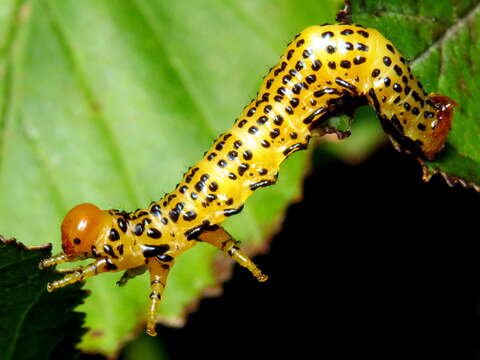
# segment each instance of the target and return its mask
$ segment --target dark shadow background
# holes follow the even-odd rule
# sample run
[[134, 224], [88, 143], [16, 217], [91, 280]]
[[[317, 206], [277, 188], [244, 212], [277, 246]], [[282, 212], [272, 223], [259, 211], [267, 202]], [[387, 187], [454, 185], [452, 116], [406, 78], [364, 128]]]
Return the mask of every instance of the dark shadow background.
[[[290, 206], [281, 231], [273, 240], [269, 254], [256, 257], [255, 261], [270, 277], [268, 282], [260, 284], [244, 269], [235, 266], [232, 280], [226, 283], [222, 297], [201, 300], [198, 311], [190, 315], [185, 328], [177, 329], [158, 326], [158, 338], [146, 340], [160, 349], [165, 346], [170, 359], [270, 359], [278, 357], [284, 359], [348, 359], [361, 357], [371, 359], [480, 359], [480, 259], [478, 231], [479, 226], [478, 209], [480, 194], [460, 187], [451, 188], [437, 175], [428, 183], [422, 183], [420, 167], [414, 158], [396, 152], [388, 145], [359, 166], [352, 166], [317, 154], [315, 161], [317, 168], [305, 181], [303, 202]], [[90, 360], [101, 357], [85, 356]]]
[[184, 329], [160, 328], [159, 335], [172, 359], [207, 358], [212, 359], [244, 357], [253, 358], [289, 357], [300, 359], [313, 356], [326, 359], [343, 359], [361, 356], [378, 359], [405, 358], [480, 359], [480, 320], [479, 315], [480, 281], [479, 225], [478, 210], [480, 194], [459, 187], [451, 188], [438, 176], [426, 184], [421, 181], [421, 169], [414, 158], [397, 153], [389, 145], [358, 167], [332, 161], [319, 167], [306, 179], [304, 201], [290, 206], [281, 232], [273, 240], [270, 253], [256, 258], [256, 262], [271, 277], [267, 283], [256, 283], [248, 272], [236, 266], [232, 280], [225, 284], [223, 297], [202, 300], [198, 312], [191, 315]]

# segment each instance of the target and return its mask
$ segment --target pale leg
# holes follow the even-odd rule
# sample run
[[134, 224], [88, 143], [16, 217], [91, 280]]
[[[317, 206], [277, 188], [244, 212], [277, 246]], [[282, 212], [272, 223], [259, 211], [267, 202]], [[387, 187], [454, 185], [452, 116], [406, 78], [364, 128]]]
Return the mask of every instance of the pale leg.
[[256, 277], [258, 281], [262, 282], [267, 280], [268, 276], [262, 273], [261, 271], [246, 254], [242, 252], [240, 248], [237, 246], [238, 242], [233, 239], [230, 234], [221, 227], [217, 229], [212, 231], [204, 231], [198, 238], [198, 240], [210, 243], [226, 253], [234, 260], [240, 265], [246, 268]]
[[104, 272], [109, 271], [109, 267], [106, 259], [101, 258], [90, 264], [84, 267], [81, 267], [67, 274], [61, 279], [47, 284], [47, 290], [50, 292], [59, 288], [75, 283]]
[[163, 291], [166, 285], [168, 274], [170, 269], [173, 265], [173, 261], [170, 261], [167, 265], [167, 263], [162, 262], [155, 258], [150, 258], [147, 266], [150, 273], [150, 283], [151, 287], [149, 311], [148, 314], [146, 331], [148, 335], [153, 336], [157, 334], [155, 329], [156, 323], [156, 318], [158, 307], [160, 303]]

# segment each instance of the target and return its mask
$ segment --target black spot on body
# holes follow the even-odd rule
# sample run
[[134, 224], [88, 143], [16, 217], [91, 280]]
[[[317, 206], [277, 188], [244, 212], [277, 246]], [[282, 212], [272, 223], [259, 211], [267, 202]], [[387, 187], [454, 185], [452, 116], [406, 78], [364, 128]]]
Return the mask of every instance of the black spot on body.
[[[210, 153], [207, 157], [207, 160], [210, 161], [218, 155], [214, 152]], [[186, 189], [183, 190], [186, 191]]]
[[368, 46], [362, 43], [356, 43], [356, 49], [361, 51], [365, 51], [365, 52], [369, 50]]
[[402, 88], [400, 84], [396, 83], [393, 86], [393, 90], [399, 93], [401, 93], [403, 89]]
[[164, 254], [156, 256], [157, 259], [163, 262], [171, 262], [173, 259], [173, 257], [167, 254]]
[[134, 229], [133, 231], [136, 236], [141, 236], [144, 230], [144, 228], [143, 223], [137, 223], [136, 225], [135, 223]]
[[113, 249], [110, 245], [106, 244], [103, 247], [103, 251], [108, 255], [115, 259], [118, 259], [118, 256], [114, 253]]
[[336, 83], [341, 86], [346, 88], [351, 91], [354, 92], [356, 91], [356, 87], [345, 80], [338, 77], [335, 80]]
[[[161, 212], [160, 207], [158, 204], [153, 204], [155, 205], [151, 206], [150, 211], [151, 214], [156, 217], [160, 217], [161, 216]], [[119, 220], [118, 224], [120, 228], [123, 232], [125, 232], [122, 227], [123, 225], [123, 224], [121, 225]], [[126, 224], [125, 225], [126, 227]]]
[[311, 84], [316, 81], [316, 76], [312, 74], [308, 75], [305, 79], [308, 84]]
[[245, 150], [243, 153], [243, 158], [248, 161], [249, 160], [251, 160], [253, 156], [252, 152], [249, 150]]
[[225, 209], [223, 212], [224, 216], [229, 217], [235, 215], [239, 213], [243, 210], [244, 205], [243, 205], [238, 208], [234, 209]]
[[303, 58], [306, 59], [310, 57], [313, 53], [310, 49], [305, 49], [302, 54]]
[[326, 49], [327, 53], [331, 54], [335, 53], [336, 49], [335, 47], [331, 45], [327, 45]]
[[118, 267], [114, 264], [112, 263], [111, 259], [107, 258], [105, 261], [106, 261], [106, 266], [107, 270], [109, 270], [114, 271], [118, 269]]
[[239, 176], [243, 176], [246, 170], [248, 170], [249, 166], [248, 164], [244, 163], [243, 163], [239, 165], [237, 171], [238, 169], [238, 172]]
[[256, 124], [263, 125], [268, 121], [268, 118], [267, 117], [263, 115], [264, 116], [259, 117], [256, 122], [258, 123]]
[[369, 36], [369, 33], [363, 30], [359, 30], [356, 32], [366, 38], [370, 37]]
[[162, 234], [158, 229], [154, 228], [148, 228], [147, 231], [147, 236], [154, 239], [159, 239], [162, 235]]
[[263, 180], [256, 183], [250, 185], [249, 188], [253, 191], [261, 187], [265, 187], [274, 184], [274, 181], [270, 180], [266, 179], [268, 180]]
[[366, 60], [366, 58], [361, 56], [356, 56], [353, 61], [353, 62], [355, 65], [359, 65], [365, 62]]
[[218, 184], [214, 181], [212, 181], [209, 185], [209, 190], [214, 192], [218, 190]]
[[143, 244], [139, 246], [142, 248], [142, 253], [146, 258], [153, 257], [163, 254], [169, 250], [170, 246], [167, 244], [153, 245]]
[[279, 129], [276, 128], [274, 129], [270, 132], [270, 137], [273, 139], [279, 136], [280, 132]]
[[238, 152], [233, 150], [231, 151], [229, 151], [227, 155], [227, 156], [229, 160], [233, 160], [238, 156]]
[[238, 126], [240, 128], [242, 128], [247, 122], [247, 120], [243, 119], [238, 123], [237, 127]]
[[354, 49], [354, 48], [353, 44], [349, 42], [345, 42], [344, 45], [345, 45], [345, 49], [349, 51]]
[[117, 250], [120, 255], [123, 255], [124, 251], [124, 244], [121, 244], [116, 247]]
[[316, 59], [317, 60], [314, 60], [311, 67], [312, 67], [312, 70], [317, 71], [321, 68], [322, 64], [320, 60]]
[[386, 47], [388, 50], [394, 54], [395, 54], [395, 51], [392, 45], [391, 44], [387, 44]]
[[194, 220], [197, 216], [197, 215], [195, 211], [188, 211], [183, 215], [183, 219], [186, 221], [190, 221]]

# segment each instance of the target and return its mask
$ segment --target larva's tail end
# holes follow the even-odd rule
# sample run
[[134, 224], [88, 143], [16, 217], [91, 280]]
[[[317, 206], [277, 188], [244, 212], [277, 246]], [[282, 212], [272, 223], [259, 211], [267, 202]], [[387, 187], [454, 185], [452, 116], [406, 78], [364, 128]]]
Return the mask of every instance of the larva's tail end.
[[424, 155], [427, 160], [433, 160], [436, 154], [443, 149], [449, 132], [451, 130], [453, 118], [453, 110], [458, 104], [453, 100], [446, 96], [434, 93], [429, 96], [435, 105], [436, 111], [436, 118], [431, 122], [432, 134], [431, 132], [432, 140], [423, 148]]

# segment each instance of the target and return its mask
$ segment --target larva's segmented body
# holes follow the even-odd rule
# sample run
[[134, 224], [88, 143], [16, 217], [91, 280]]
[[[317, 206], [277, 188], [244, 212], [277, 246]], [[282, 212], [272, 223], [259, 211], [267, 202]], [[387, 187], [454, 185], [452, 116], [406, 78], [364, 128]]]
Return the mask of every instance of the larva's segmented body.
[[378, 31], [351, 24], [339, 24], [309, 27], [290, 43], [280, 61], [266, 76], [256, 98], [244, 110], [231, 129], [218, 137], [211, 148], [198, 163], [189, 170], [175, 189], [158, 202], [153, 202], [148, 208], [129, 213], [115, 210], [103, 211], [90, 204], [82, 204], [71, 210], [62, 224], [62, 242], [64, 253], [43, 261], [41, 265], [46, 266], [91, 256], [97, 261], [81, 270], [70, 273], [61, 280], [50, 284], [50, 290], [78, 281], [101, 272], [127, 270], [120, 281], [122, 285], [130, 278], [146, 270], [150, 272], [152, 290], [147, 333], [155, 335], [155, 314], [168, 273], [176, 257], [200, 241], [208, 242], [223, 250], [262, 281], [267, 277], [239, 250], [235, 241], [219, 226], [226, 218], [240, 212], [246, 200], [256, 189], [275, 183], [281, 163], [293, 152], [306, 148], [313, 132], [334, 112], [344, 109], [349, 104], [367, 102], [374, 108], [385, 130], [400, 150], [410, 152], [419, 157], [430, 159], [442, 148], [449, 130], [454, 102], [443, 96], [425, 94], [419, 81], [415, 79], [401, 54]]

